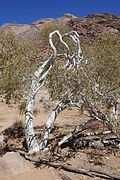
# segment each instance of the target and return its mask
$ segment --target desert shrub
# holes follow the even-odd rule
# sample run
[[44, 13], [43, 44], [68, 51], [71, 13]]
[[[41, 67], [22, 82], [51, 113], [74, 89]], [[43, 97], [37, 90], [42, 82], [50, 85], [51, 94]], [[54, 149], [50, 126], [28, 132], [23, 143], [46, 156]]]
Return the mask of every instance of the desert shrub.
[[[62, 33], [68, 32], [67, 28], [63, 26], [55, 24], [47, 24], [40, 33], [40, 44], [39, 49], [30, 42], [25, 42], [27, 41], [23, 39], [18, 36], [17, 36], [11, 31], [7, 31], [1, 30], [0, 33], [0, 93], [5, 99], [7, 103], [10, 102], [11, 99], [15, 101], [19, 101], [24, 98], [27, 95], [30, 83], [31, 77], [34, 71], [40, 64], [42, 62], [45, 60], [44, 55], [46, 57], [51, 53], [50, 50], [48, 42], [48, 37], [49, 33], [56, 29], [60, 31]], [[55, 36], [54, 39], [55, 46], [57, 46], [59, 51], [63, 52], [63, 48], [60, 44], [57, 36]], [[43, 46], [47, 54], [47, 56], [42, 48]], [[65, 39], [71, 43], [70, 39], [67, 38]], [[72, 43], [70, 47], [73, 47]], [[41, 42], [42, 40], [42, 44], [41, 46]]]
[[32, 61], [33, 53], [29, 44], [19, 37], [15, 36], [13, 32], [12, 31], [4, 32], [1, 31], [0, 34], [0, 93], [6, 100], [7, 103], [8, 101], [9, 103], [10, 99], [18, 100], [22, 98], [29, 85], [27, 80], [29, 76], [33, 73], [35, 67]]
[[[76, 69], [63, 69], [61, 63], [57, 62], [51, 71], [48, 78], [48, 84], [47, 86], [50, 93], [52, 99], [61, 99], [62, 95], [64, 95], [66, 91], [67, 92], [72, 95], [74, 99], [79, 99], [80, 93], [78, 92], [82, 92], [85, 95], [87, 102], [84, 106], [85, 109], [88, 104], [89, 103], [100, 109], [102, 108], [111, 109], [113, 105], [114, 103], [119, 101], [120, 89], [120, 35], [106, 34], [99, 39], [98, 39], [89, 45], [90, 44], [85, 44], [82, 46], [84, 58], [80, 68]], [[110, 122], [112, 127], [117, 133], [118, 134], [120, 133], [119, 124], [113, 117]], [[111, 114], [111, 110], [107, 114], [109, 118]]]
[[[80, 91], [84, 93], [88, 99], [92, 100], [94, 100], [101, 97], [97, 97], [97, 93], [98, 92], [94, 93], [96, 87], [100, 93], [105, 95], [106, 93], [111, 96], [118, 98], [119, 95], [120, 77], [120, 36], [116, 35], [109, 34], [105, 34], [101, 39], [97, 40], [90, 44], [91, 45], [86, 44], [82, 47], [83, 51], [84, 57], [81, 67], [77, 69], [64, 69], [63, 66], [62, 60], [56, 62], [54, 66], [49, 75], [48, 82], [48, 88], [52, 98], [54, 99], [58, 98], [59, 99], [63, 93], [64, 94], [67, 89], [71, 93], [76, 94], [76, 92]], [[94, 99], [93, 97], [94, 94]]]
[[[81, 110], [88, 107], [88, 104], [92, 104], [95, 107], [102, 110], [106, 108], [111, 109], [114, 103], [119, 103], [120, 93], [120, 36], [111, 34], [105, 34], [101, 37], [90, 44], [85, 44], [82, 46], [84, 58], [81, 65], [78, 69], [73, 68], [69, 69], [64, 69], [62, 60], [56, 62], [53, 68], [48, 76], [48, 80], [47, 87], [53, 100], [59, 100], [67, 91], [69, 95], [72, 95], [73, 99], [79, 99], [81, 91], [85, 95], [86, 101]], [[110, 125], [113, 131], [117, 133], [118, 136], [120, 132], [119, 123], [114, 117], [110, 121]], [[111, 111], [108, 111], [107, 117], [111, 118]]]
[[[116, 101], [119, 99], [120, 89], [120, 36], [118, 35], [108, 34], [104, 34], [101, 39], [97, 40], [87, 48], [82, 48], [86, 51], [85, 53], [86, 57], [85, 58], [87, 61], [88, 66], [85, 66], [85, 71], [91, 82], [90, 84], [92, 90], [91, 93], [91, 97], [95, 97], [92, 99], [99, 102], [100, 100], [105, 103], [108, 104], [108, 100], [109, 98], [109, 102]], [[91, 83], [92, 84], [94, 85], [91, 86]], [[95, 92], [95, 89], [96, 90], [98, 91]]]
[[[102, 83], [109, 85], [119, 84], [120, 82], [120, 44], [120, 36], [107, 33], [100, 39], [95, 41], [94, 43], [87, 48], [87, 47], [82, 49], [84, 50], [85, 48], [85, 55], [87, 55], [87, 60], [88, 58], [90, 59], [92, 63], [91, 64], [90, 70], [92, 73], [94, 79], [96, 79], [96, 81], [101, 80]], [[94, 67], [96, 68], [93, 68]]]

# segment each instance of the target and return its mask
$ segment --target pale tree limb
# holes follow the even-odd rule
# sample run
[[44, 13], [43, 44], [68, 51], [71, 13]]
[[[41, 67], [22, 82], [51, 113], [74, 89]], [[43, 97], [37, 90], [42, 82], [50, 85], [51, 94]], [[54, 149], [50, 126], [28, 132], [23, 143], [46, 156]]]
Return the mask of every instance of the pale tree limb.
[[86, 129], [86, 125], [94, 121], [92, 120], [94, 119], [88, 119], [86, 120], [82, 123], [74, 128], [74, 130], [63, 137], [61, 141], [60, 139], [60, 142], [57, 144], [60, 146], [65, 143], [69, 141], [69, 139], [73, 138], [79, 131], [79, 133]]
[[71, 56], [69, 56], [68, 61], [66, 67], [69, 68], [73, 67], [78, 68], [79, 65], [80, 67], [80, 64], [83, 59], [82, 52], [80, 44], [80, 39], [79, 35], [76, 31], [72, 31], [63, 35], [66, 36], [70, 36], [74, 42], [76, 46], [76, 53]]
[[[28, 150], [32, 152], [35, 152], [45, 148], [46, 144], [47, 144], [45, 139], [48, 138], [50, 130], [48, 130], [53, 123], [56, 117], [57, 113], [57, 109], [53, 111], [51, 115], [46, 124], [46, 128], [44, 132], [44, 137], [43, 135], [39, 144], [38, 141], [36, 139], [33, 127], [33, 112], [35, 101], [35, 97], [40, 88], [44, 85], [46, 78], [47, 75], [51, 69], [54, 63], [57, 56], [57, 50], [53, 43], [53, 37], [56, 33], [58, 36], [60, 41], [65, 47], [65, 53], [69, 63], [66, 64], [66, 67], [69, 67], [74, 64], [74, 67], [77, 62], [78, 65], [80, 61], [81, 63], [82, 57], [82, 55], [79, 42], [79, 36], [75, 31], [70, 33], [70, 35], [74, 41], [77, 45], [77, 51], [74, 58], [71, 58], [70, 54], [70, 50], [69, 47], [63, 39], [62, 35], [59, 33], [60, 32], [56, 30], [49, 34], [49, 40], [50, 46], [53, 52], [50, 58], [45, 61], [42, 66], [39, 67], [35, 72], [32, 78], [31, 88], [28, 99], [26, 108], [25, 119], [25, 133]], [[42, 142], [45, 142], [45, 145], [43, 145], [44, 143]], [[74, 60], [74, 63], [73, 62]]]
[[52, 127], [55, 121], [58, 114], [65, 109], [69, 107], [79, 107], [79, 103], [71, 100], [72, 99], [67, 99], [63, 98], [56, 106], [52, 112], [51, 115], [45, 125], [44, 128], [42, 135], [40, 139], [40, 141], [39, 146], [40, 150], [44, 150], [47, 145], [49, 135], [52, 129]]
[[[51, 47], [53, 51], [53, 52], [50, 58], [44, 62], [44, 64], [37, 69], [34, 74], [32, 78], [31, 88], [28, 99], [26, 108], [25, 117], [25, 132], [26, 140], [28, 148], [28, 150], [33, 150], [34, 148], [34, 151], [39, 151], [39, 145], [35, 137], [35, 135], [33, 127], [33, 113], [35, 101], [35, 97], [38, 91], [42, 86], [44, 84], [45, 78], [53, 65], [53, 61], [54, 62], [57, 55], [57, 51], [52, 41], [52, 36], [57, 33], [59, 36], [61, 41], [64, 42], [62, 39], [62, 37], [58, 31], [53, 31], [55, 32], [50, 33], [49, 38], [49, 42]], [[66, 44], [64, 43], [66, 46], [68, 48]]]
[[82, 137], [93, 136], [106, 135], [113, 133], [109, 130], [108, 131], [104, 131], [100, 132], [96, 131], [97, 132], [91, 132], [81, 133], [77, 133], [75, 137], [79, 136]]
[[66, 143], [72, 139], [75, 139], [77, 137], [84, 137], [91, 136], [106, 135], [111, 133], [111, 132], [110, 130], [106, 131], [98, 132], [90, 132], [82, 133], [86, 128], [87, 130], [87, 126], [93, 122], [94, 122], [94, 119], [89, 119], [85, 121], [79, 125], [75, 127], [73, 131], [72, 131], [66, 135], [59, 141], [58, 146], [60, 146], [65, 143]]
[[87, 103], [87, 108], [86, 108], [90, 114], [93, 119], [89, 119], [85, 121], [76, 127], [75, 126], [74, 130], [63, 137], [58, 144], [60, 146], [65, 143], [69, 141], [71, 139], [78, 135], [78, 133], [80, 134], [84, 129], [85, 131], [86, 126], [93, 122], [94, 120], [95, 119], [100, 121], [105, 122], [109, 124], [110, 122], [110, 117], [105, 114], [95, 107], [94, 106], [93, 104], [88, 102], [85, 97], [82, 93], [79, 94], [81, 95], [80, 98], [82, 99], [83, 103]]

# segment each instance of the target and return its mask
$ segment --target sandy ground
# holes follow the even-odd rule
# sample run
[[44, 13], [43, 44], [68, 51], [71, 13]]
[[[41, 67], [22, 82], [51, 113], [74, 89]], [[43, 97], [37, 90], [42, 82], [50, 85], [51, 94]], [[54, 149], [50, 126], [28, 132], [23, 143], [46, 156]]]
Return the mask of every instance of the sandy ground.
[[42, 169], [37, 169], [33, 167], [30, 172], [22, 173], [16, 175], [8, 173], [2, 172], [0, 172], [0, 179], [3, 180], [28, 180], [26, 179], [33, 180], [60, 180], [60, 179], [57, 174], [55, 170], [52, 168], [48, 168], [46, 167]]
[[[61, 178], [59, 175], [59, 173], [65, 174], [72, 179], [69, 180], [89, 180], [94, 179], [98, 180], [100, 178], [90, 178], [86, 176], [70, 173], [63, 171], [62, 170], [58, 171], [52, 168], [44, 167], [36, 169], [31, 163], [29, 163], [31, 170], [28, 172], [23, 173], [15, 175], [16, 174], [8, 173], [3, 172], [5, 171], [0, 171], [0, 180], [27, 180], [25, 179], [34, 180], [60, 180]], [[88, 164], [88, 158], [87, 154], [82, 151], [80, 151], [76, 153], [75, 157], [71, 157], [71, 158], [67, 163], [72, 165], [76, 167], [85, 168], [95, 168], [102, 171], [106, 171], [110, 172], [113, 170], [116, 174], [120, 175], [120, 157], [114, 156], [114, 154], [107, 154], [104, 158], [104, 160], [103, 165], [105, 162], [104, 166]], [[0, 131], [1, 131], [6, 128], [13, 124], [14, 122], [19, 121], [19, 120], [24, 121], [24, 116], [20, 115], [18, 110], [17, 105], [7, 105], [3, 102], [0, 102]], [[80, 112], [76, 109], [69, 109], [62, 112], [58, 116], [56, 121], [56, 125], [74, 125], [79, 124], [80, 121], [84, 121], [84, 118], [80, 116]], [[51, 111], [44, 112], [42, 108], [41, 107], [40, 111], [34, 119], [34, 126], [40, 125], [38, 126], [40, 126], [44, 124], [48, 118], [50, 114]], [[39, 107], [38, 102], [37, 103], [37, 107]]]
[[[44, 167], [46, 168], [39, 169], [35, 168], [32, 164], [31, 167], [31, 171], [29, 172], [24, 173], [16, 175], [0, 171], [0, 180], [27, 180], [25, 179], [34, 180], [56, 180], [62, 179], [58, 176], [58, 173], [52, 168]], [[17, 105], [6, 105], [5, 102], [0, 102], [0, 132], [4, 130], [6, 128], [12, 125], [13, 125], [14, 122], [20, 121], [24, 121], [24, 116], [20, 115], [18, 110]], [[78, 124], [78, 119], [79, 113], [77, 110], [71, 111], [72, 110], [68, 110], [63, 112], [57, 117], [56, 124], [59, 125], [67, 124], [71, 125], [77, 122]], [[40, 125], [38, 126], [40, 126], [44, 124], [48, 118], [51, 112], [52, 111], [44, 112], [43, 109], [40, 109], [40, 111], [34, 119], [34, 126]], [[38, 104], [37, 102], [37, 106], [38, 108]]]

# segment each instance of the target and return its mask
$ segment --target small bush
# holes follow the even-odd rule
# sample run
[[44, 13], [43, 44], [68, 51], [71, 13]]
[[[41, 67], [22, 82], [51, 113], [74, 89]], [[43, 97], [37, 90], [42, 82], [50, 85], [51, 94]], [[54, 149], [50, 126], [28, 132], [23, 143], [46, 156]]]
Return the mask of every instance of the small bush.
[[5, 98], [7, 103], [12, 99], [16, 101], [18, 100], [18, 101], [25, 96], [25, 92], [26, 92], [29, 86], [30, 81], [28, 81], [28, 79], [33, 72], [35, 68], [36, 65], [32, 63], [32, 60], [33, 52], [32, 52], [29, 44], [19, 37], [16, 36], [10, 31], [6, 33], [0, 31], [0, 94]]

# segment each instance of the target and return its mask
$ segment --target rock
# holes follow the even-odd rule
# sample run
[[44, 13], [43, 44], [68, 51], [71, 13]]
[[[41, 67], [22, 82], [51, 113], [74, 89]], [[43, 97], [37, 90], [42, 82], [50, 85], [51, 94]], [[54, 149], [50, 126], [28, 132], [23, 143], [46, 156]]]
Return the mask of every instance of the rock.
[[65, 12], [64, 17], [73, 18], [77, 18], [79, 17], [72, 15], [74, 14], [66, 13]]
[[71, 19], [67, 24], [68, 27], [72, 30], [74, 30], [78, 32], [80, 36], [82, 42], [88, 41], [88, 40], [92, 41], [99, 37], [103, 34], [108, 33], [108, 32], [114, 34], [120, 34], [120, 16], [116, 16], [112, 14], [106, 13], [102, 13], [104, 14], [95, 14], [89, 15], [85, 17], [75, 18]]
[[29, 163], [24, 160], [19, 154], [20, 153], [11, 152], [6, 153], [3, 157], [0, 157], [0, 171], [2, 171], [8, 173], [17, 174], [26, 172], [30, 171], [30, 167]]

